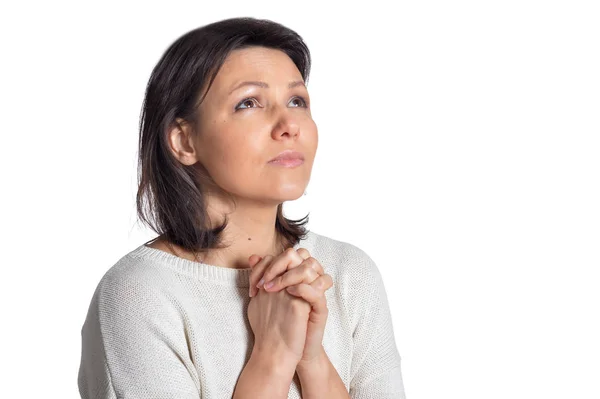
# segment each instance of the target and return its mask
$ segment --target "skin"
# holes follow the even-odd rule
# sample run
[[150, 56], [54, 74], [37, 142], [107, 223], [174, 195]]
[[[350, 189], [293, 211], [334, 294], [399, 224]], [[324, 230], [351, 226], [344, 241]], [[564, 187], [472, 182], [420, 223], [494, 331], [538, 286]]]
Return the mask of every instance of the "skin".
[[[311, 307], [302, 357], [295, 367], [300, 379], [303, 397], [310, 398], [330, 397], [349, 398], [344, 384], [324, 350], [322, 342], [328, 311], [324, 292], [334, 284], [318, 262], [303, 247], [296, 251], [289, 248], [284, 251], [275, 229], [277, 206], [282, 202], [299, 198], [304, 192], [309, 182], [318, 143], [318, 132], [310, 111], [310, 101], [306, 87], [302, 83], [290, 89], [289, 84], [303, 80], [300, 72], [290, 58], [282, 51], [261, 47], [254, 47], [233, 51], [222, 66], [199, 109], [198, 134], [181, 120], [169, 133], [169, 144], [174, 156], [185, 165], [202, 165], [214, 180], [214, 187], [207, 188], [207, 210], [211, 220], [221, 221], [224, 214], [228, 214], [229, 222], [223, 233], [228, 248], [210, 251], [201, 261], [207, 264], [233, 268], [252, 268], [250, 294], [255, 295], [258, 289], [254, 284], [263, 275], [274, 282], [274, 286], [266, 290], [271, 292], [287, 289], [291, 295], [304, 299]], [[293, 149], [304, 154], [304, 164], [294, 168], [287, 168], [267, 163], [285, 149]], [[230, 94], [231, 89], [244, 81], [260, 81], [268, 84], [268, 88], [251, 85], [243, 86]], [[165, 242], [159, 238], [148, 246], [171, 252]], [[175, 255], [196, 261], [195, 256], [172, 244], [178, 250]], [[224, 193], [232, 194], [238, 206], [233, 207]]]
[[[212, 220], [221, 222], [224, 214], [228, 214], [229, 222], [223, 233], [229, 248], [212, 250], [201, 258], [201, 262], [231, 268], [249, 268], [249, 257], [254, 254], [277, 256], [284, 250], [275, 229], [277, 206], [282, 202], [297, 199], [303, 194], [309, 182], [318, 143], [318, 129], [311, 115], [309, 93], [303, 82], [290, 89], [289, 83], [303, 81], [301, 73], [287, 54], [279, 50], [256, 46], [231, 52], [216, 77], [199, 109], [199, 119], [195, 128], [181, 120], [168, 133], [169, 146], [174, 156], [185, 165], [202, 166], [213, 179], [215, 186], [207, 189], [207, 210]], [[288, 148], [304, 154], [304, 163], [294, 168], [285, 168], [267, 162]], [[171, 252], [166, 242], [160, 237], [147, 246]], [[191, 260], [198, 260], [193, 254], [171, 243], [179, 256]], [[231, 92], [234, 87], [245, 81], [257, 81], [267, 83], [269, 88], [253, 85], [244, 85]], [[238, 206], [232, 204], [226, 193], [232, 194]]]

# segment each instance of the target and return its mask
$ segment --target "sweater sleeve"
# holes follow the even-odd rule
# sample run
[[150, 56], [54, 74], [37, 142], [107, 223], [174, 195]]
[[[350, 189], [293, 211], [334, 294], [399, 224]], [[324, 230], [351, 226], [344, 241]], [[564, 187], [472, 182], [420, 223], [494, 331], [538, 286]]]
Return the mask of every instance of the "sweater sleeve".
[[357, 310], [353, 338], [354, 344], [351, 367], [351, 378], [349, 386], [349, 394], [352, 399], [405, 399], [404, 387], [401, 372], [401, 359], [395, 341], [390, 309], [384, 284], [379, 269], [370, 257], [360, 249], [361, 267], [358, 267], [352, 280], [354, 287], [354, 305]]
[[108, 274], [101, 281], [94, 294], [81, 332], [82, 340], [82, 352], [78, 378], [78, 387], [82, 399], [117, 399], [200, 398], [199, 378], [191, 358], [184, 316], [178, 309], [177, 302], [170, 297], [168, 291], [155, 287], [144, 278], [125, 276], [114, 277]]

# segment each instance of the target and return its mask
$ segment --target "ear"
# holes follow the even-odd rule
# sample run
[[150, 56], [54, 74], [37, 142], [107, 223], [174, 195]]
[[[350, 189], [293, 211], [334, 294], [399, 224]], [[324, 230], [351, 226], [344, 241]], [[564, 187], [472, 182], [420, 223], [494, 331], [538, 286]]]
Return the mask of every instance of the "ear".
[[180, 118], [178, 118], [169, 130], [167, 139], [172, 153], [183, 165], [192, 165], [198, 162], [197, 156], [193, 142], [192, 127]]

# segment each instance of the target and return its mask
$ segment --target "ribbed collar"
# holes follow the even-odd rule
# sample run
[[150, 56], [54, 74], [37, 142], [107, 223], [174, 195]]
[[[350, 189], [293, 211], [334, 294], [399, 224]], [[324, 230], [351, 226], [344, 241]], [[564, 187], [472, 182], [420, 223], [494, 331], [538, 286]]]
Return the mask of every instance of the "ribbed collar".
[[[248, 287], [251, 268], [241, 269], [234, 269], [221, 266], [206, 264], [181, 258], [170, 253], [154, 248], [142, 244], [127, 255], [129, 256], [148, 260], [170, 268], [178, 272], [199, 280], [219, 282], [240, 287]], [[313, 245], [316, 238], [316, 233], [308, 230], [307, 236], [298, 243], [292, 248], [297, 249], [301, 247], [305, 248], [312, 254]]]

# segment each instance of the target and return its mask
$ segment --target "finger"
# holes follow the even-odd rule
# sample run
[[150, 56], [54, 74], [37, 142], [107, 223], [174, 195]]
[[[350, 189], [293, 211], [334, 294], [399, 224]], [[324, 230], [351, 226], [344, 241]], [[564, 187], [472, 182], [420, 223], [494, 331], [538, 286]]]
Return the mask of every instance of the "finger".
[[308, 250], [304, 248], [299, 248], [295, 251], [305, 260], [307, 259], [311, 256]]
[[[310, 253], [304, 248], [299, 248], [296, 252], [304, 261], [309, 258], [310, 258]], [[302, 264], [302, 262], [298, 264], [296, 264], [292, 263], [288, 265], [286, 270], [290, 270]], [[264, 287], [264, 282], [268, 282], [273, 279], [269, 279], [271, 280], [264, 279], [263, 284]], [[286, 272], [285, 271], [279, 274], [280, 275], [281, 275]], [[262, 277], [261, 275], [261, 280], [263, 280], [264, 274]], [[289, 248], [290, 251], [293, 248]]]
[[268, 266], [264, 272], [261, 280], [259, 281], [258, 286], [261, 287], [266, 283], [270, 282], [274, 278], [292, 268], [296, 267], [301, 264], [305, 260], [297, 252], [294, 248], [288, 248], [275, 258]]
[[304, 260], [303, 264], [306, 264], [314, 270], [321, 276], [325, 274], [324, 268], [318, 260], [310, 256]]
[[276, 277], [272, 280], [273, 286], [268, 287], [265, 284], [265, 289], [269, 292], [274, 292], [279, 291], [289, 286], [296, 285], [302, 283], [310, 284], [320, 276], [324, 274], [323, 266], [314, 258], [310, 257], [306, 259], [298, 266], [289, 270], [282, 275]]
[[287, 292], [294, 296], [304, 298], [311, 306], [312, 311], [319, 315], [327, 314], [328, 311], [326, 301], [325, 291], [334, 285], [330, 275], [326, 274], [316, 279], [312, 284], [300, 284], [289, 287], [286, 288]]
[[[249, 258], [250, 267], [254, 270], [251, 273], [249, 280], [250, 282], [249, 296], [252, 297], [256, 295], [258, 291], [257, 281], [262, 280], [264, 272], [268, 263], [264, 263], [259, 265], [260, 261], [264, 258], [254, 254]], [[296, 251], [300, 256], [301, 258], [306, 259], [310, 257], [310, 254], [308, 250], [304, 248], [300, 248]], [[257, 263], [252, 264], [255, 260]], [[261, 286], [264, 285], [264, 280], [263, 283]], [[259, 258], [259, 260], [255, 259]], [[322, 274], [323, 272], [319, 273]]]
[[276, 277], [271, 281], [273, 285], [271, 286], [265, 285], [265, 290], [269, 292], [277, 292], [287, 287], [303, 283], [310, 284], [320, 276], [316, 271], [307, 264], [304, 264], [289, 270], [282, 275]]
[[254, 254], [249, 257], [249, 265], [251, 268], [255, 266], [255, 265], [263, 258], [255, 254]]
[[333, 286], [333, 281], [331, 275], [328, 274], [324, 274], [321, 276], [311, 283], [310, 282], [311, 287], [312, 287], [318, 291], [325, 293], [325, 291], [326, 291]]
[[274, 257], [271, 255], [266, 255], [252, 267], [252, 270], [249, 277], [249, 294], [251, 298], [256, 295], [258, 291], [256, 285], [261, 275], [262, 277], [264, 269], [270, 264]]
[[[254, 254], [249, 257], [249, 265], [251, 269], [255, 267], [262, 259], [263, 258], [255, 254]], [[255, 291], [257, 291], [256, 287], [254, 287], [252, 283], [250, 283], [249, 290], [249, 297], [253, 297], [255, 295]]]

